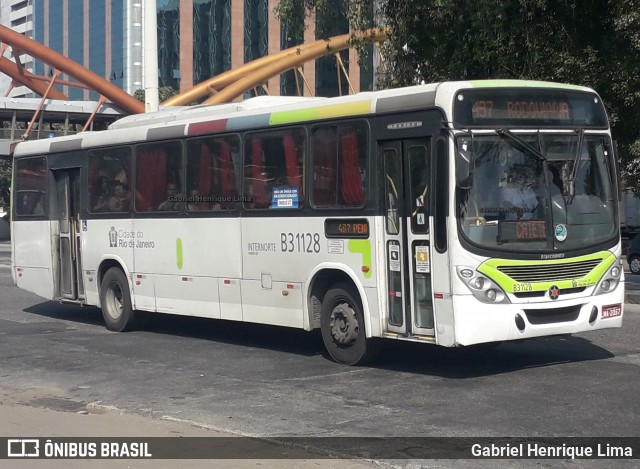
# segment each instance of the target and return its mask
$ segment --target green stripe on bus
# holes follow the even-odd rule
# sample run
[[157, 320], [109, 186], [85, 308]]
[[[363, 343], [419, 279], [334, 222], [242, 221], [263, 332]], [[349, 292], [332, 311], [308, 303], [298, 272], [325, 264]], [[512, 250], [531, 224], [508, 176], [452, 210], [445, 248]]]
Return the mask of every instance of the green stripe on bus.
[[[608, 251], [602, 251], [592, 254], [573, 258], [536, 261], [530, 261], [499, 259], [489, 259], [479, 266], [477, 270], [497, 283], [505, 292], [512, 293], [518, 289], [520, 292], [520, 286], [525, 285], [531, 288], [523, 291], [543, 291], [548, 290], [551, 286], [556, 286], [561, 289], [581, 287], [589, 287], [597, 284], [607, 270], [616, 261], [616, 257]], [[590, 260], [600, 260], [599, 264], [595, 267], [586, 275], [577, 279], [560, 280], [537, 282], [521, 282], [513, 279], [506, 274], [498, 270], [499, 267], [511, 267], [516, 266], [520, 267], [535, 266], [539, 267], [552, 266], [584, 261]]]
[[289, 111], [279, 112], [272, 113], [269, 120], [269, 124], [272, 125], [284, 124], [296, 122], [315, 120], [317, 117], [317, 109], [315, 108], [313, 109], [306, 109]]
[[369, 270], [363, 273], [364, 278], [370, 278], [373, 272], [371, 260], [372, 260], [371, 251], [371, 245], [369, 240], [349, 240], [348, 245], [349, 252], [354, 253], [360, 253], [362, 256], [362, 266], [366, 266]]
[[480, 80], [478, 81], [470, 81], [471, 86], [475, 88], [484, 88], [515, 87], [522, 88], [526, 87], [547, 88], [554, 88], [578, 90], [584, 90], [585, 88], [581, 86], [568, 84], [539, 81], [502, 80]]
[[180, 270], [182, 269], [183, 265], [183, 249], [182, 242], [181, 238], [177, 238], [176, 241], [177, 266]]
[[290, 123], [338, 117], [368, 114], [371, 113], [371, 100], [326, 106], [316, 108], [277, 112], [272, 113], [269, 120], [270, 125], [286, 124]]

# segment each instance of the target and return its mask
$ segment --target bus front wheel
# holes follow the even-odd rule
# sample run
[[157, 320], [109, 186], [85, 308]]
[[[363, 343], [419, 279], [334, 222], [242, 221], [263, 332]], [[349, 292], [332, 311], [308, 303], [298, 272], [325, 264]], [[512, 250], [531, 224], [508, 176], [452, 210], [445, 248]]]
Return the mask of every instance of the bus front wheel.
[[129, 285], [126, 277], [121, 269], [113, 267], [106, 272], [102, 280], [100, 292], [101, 306], [103, 317], [107, 328], [112, 331], [121, 332], [132, 328], [134, 322], [135, 316], [132, 306]]
[[375, 345], [372, 339], [367, 339], [365, 333], [364, 318], [363, 311], [357, 290], [351, 285], [347, 283], [341, 283], [331, 287], [324, 296], [321, 308], [321, 332], [324, 344], [331, 358], [337, 362], [348, 365], [356, 365], [363, 364], [373, 358]]

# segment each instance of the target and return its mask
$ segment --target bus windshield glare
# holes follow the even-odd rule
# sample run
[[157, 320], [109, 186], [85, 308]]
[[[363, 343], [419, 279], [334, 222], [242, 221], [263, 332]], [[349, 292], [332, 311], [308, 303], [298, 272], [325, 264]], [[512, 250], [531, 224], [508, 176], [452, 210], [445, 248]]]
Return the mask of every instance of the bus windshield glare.
[[474, 245], [495, 250], [540, 253], [575, 250], [605, 242], [617, 236], [616, 221], [617, 199], [614, 189], [615, 174], [608, 137], [600, 135], [564, 134], [512, 134], [508, 131], [498, 131], [497, 134], [469, 135], [456, 137], [457, 165], [469, 165], [468, 177], [458, 184], [458, 220], [464, 237]]

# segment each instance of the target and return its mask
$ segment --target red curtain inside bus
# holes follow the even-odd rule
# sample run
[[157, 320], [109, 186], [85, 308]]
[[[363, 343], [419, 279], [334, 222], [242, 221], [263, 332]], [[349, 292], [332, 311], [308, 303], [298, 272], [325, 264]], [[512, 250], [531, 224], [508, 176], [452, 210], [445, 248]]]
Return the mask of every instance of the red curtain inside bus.
[[365, 196], [362, 185], [362, 178], [360, 172], [357, 136], [354, 132], [350, 132], [341, 137], [341, 193], [344, 204], [355, 206], [362, 205], [365, 200]]
[[161, 149], [155, 148], [142, 151], [138, 153], [137, 162], [138, 168], [136, 178], [136, 210], [141, 212], [156, 210], [161, 203], [166, 199], [166, 152]]
[[265, 208], [269, 206], [270, 202], [267, 197], [268, 195], [266, 185], [264, 159], [261, 141], [258, 138], [252, 139], [252, 155], [251, 186], [251, 202], [254, 208]]
[[302, 200], [303, 194], [303, 188], [301, 170], [298, 159], [298, 155], [296, 150], [296, 146], [292, 134], [286, 134], [283, 138], [286, 169], [288, 184], [293, 187], [297, 187], [299, 199]]

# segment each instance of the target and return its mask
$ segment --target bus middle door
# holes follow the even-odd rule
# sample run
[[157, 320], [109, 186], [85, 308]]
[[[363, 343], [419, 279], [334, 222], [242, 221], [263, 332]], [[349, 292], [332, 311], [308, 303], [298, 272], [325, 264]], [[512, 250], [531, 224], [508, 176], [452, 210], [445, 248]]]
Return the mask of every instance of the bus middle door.
[[82, 272], [80, 236], [80, 171], [77, 167], [72, 169], [54, 170], [56, 184], [57, 202], [57, 209], [53, 219], [57, 216], [59, 224], [59, 234], [58, 283], [58, 294], [60, 298], [71, 300], [85, 299]]
[[429, 138], [386, 141], [380, 143], [379, 153], [383, 158], [385, 186], [385, 230], [388, 312], [387, 331], [407, 335], [417, 335], [431, 337], [435, 336], [431, 272], [430, 199], [431, 163]]

